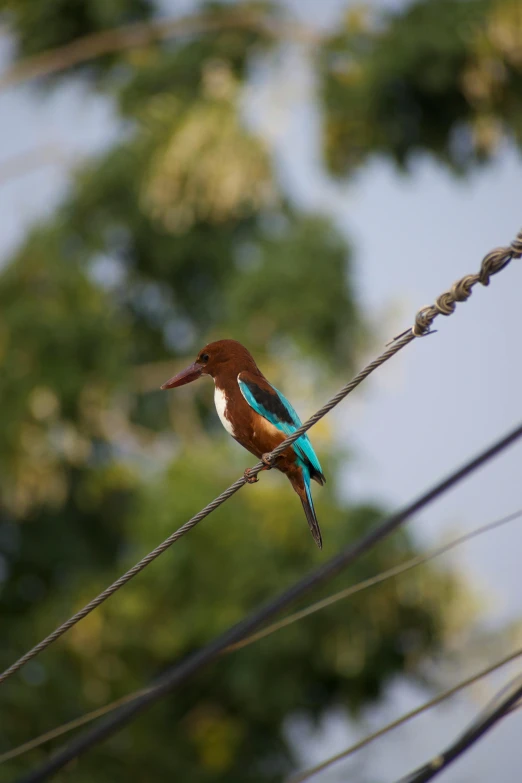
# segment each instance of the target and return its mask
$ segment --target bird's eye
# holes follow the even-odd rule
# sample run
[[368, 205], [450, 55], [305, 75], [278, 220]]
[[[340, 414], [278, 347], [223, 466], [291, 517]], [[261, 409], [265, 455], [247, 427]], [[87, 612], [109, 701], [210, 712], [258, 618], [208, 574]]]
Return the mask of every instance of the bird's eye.
[[209, 359], [209, 355], [205, 353], [200, 356], [200, 361], [204, 363], [207, 363]]

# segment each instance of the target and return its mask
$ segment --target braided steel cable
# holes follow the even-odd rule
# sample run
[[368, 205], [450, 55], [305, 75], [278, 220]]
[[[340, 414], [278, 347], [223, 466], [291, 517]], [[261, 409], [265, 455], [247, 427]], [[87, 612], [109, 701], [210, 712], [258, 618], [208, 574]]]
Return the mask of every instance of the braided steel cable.
[[[416, 338], [429, 334], [430, 327], [437, 314], [450, 315], [455, 309], [456, 304], [470, 297], [473, 286], [478, 282], [489, 286], [490, 277], [506, 267], [511, 260], [522, 256], [522, 229], [510, 246], [498, 248], [488, 253], [482, 261], [478, 275], [469, 275], [457, 281], [448, 292], [443, 293], [433, 306], [421, 308], [416, 316], [414, 325], [396, 338], [379, 356], [368, 364], [349, 382], [344, 386], [321, 408], [271, 452], [247, 471], [250, 478], [254, 477], [268, 466], [273, 465], [279, 455], [350, 394], [363, 380]], [[246, 477], [242, 476], [204, 508], [91, 601], [7, 668], [0, 676], [0, 684], [6, 680], [43, 651], [122, 587], [179, 539], [226, 501], [247, 483]]]

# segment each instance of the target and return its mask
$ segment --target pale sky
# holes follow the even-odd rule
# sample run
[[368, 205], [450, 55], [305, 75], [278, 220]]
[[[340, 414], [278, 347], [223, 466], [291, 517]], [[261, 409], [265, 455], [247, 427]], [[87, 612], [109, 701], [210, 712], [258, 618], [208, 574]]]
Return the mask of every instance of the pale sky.
[[[411, 176], [403, 178], [388, 163], [374, 162], [347, 186], [334, 185], [324, 177], [318, 156], [319, 122], [313, 104], [313, 81], [301, 52], [292, 48], [278, 63], [277, 79], [268, 71], [246, 98], [247, 112], [273, 146], [282, 179], [301, 206], [331, 213], [355, 246], [355, 271], [364, 310], [382, 338], [373, 348], [379, 352], [388, 339], [411, 323], [416, 310], [436, 297], [462, 275], [477, 271], [484, 253], [501, 244], [508, 244], [522, 226], [522, 166], [520, 156], [507, 144], [495, 163], [461, 182], [426, 158], [418, 161]], [[349, 438], [358, 458], [347, 470], [342, 490], [350, 499], [379, 498], [392, 508], [402, 505], [522, 420], [522, 371], [520, 367], [522, 259], [495, 276], [488, 288], [479, 287], [451, 318], [437, 318], [437, 334], [412, 344], [371, 378], [336, 414], [340, 428]], [[23, 86], [0, 94], [0, 261], [6, 258], [34, 220], [47, 215], [61, 197], [68, 182], [67, 171], [81, 156], [110, 144], [116, 133], [110, 102], [88, 96], [83, 88], [73, 82], [45, 95]], [[522, 445], [517, 445], [409, 524], [425, 544], [435, 543], [448, 533], [472, 529], [522, 507]], [[450, 560], [491, 597], [484, 609], [484, 622], [493, 627], [506, 620], [518, 619], [522, 612], [520, 565], [522, 521], [463, 546]], [[368, 779], [372, 774], [389, 783], [439, 751], [474, 714], [479, 702], [463, 697], [379, 741], [363, 756]], [[520, 713], [506, 719], [478, 747], [440, 778], [448, 783], [489, 783], [493, 776], [503, 783], [520, 780], [520, 737], [522, 718]], [[336, 716], [327, 722], [323, 733], [309, 738], [303, 762], [314, 763], [350, 744], [364, 729], [354, 731]], [[423, 701], [426, 694], [398, 682], [381, 709], [368, 712], [369, 725], [376, 726]], [[303, 17], [329, 25], [345, 4], [340, 0], [286, 0]], [[51, 162], [16, 178], [6, 179], [5, 162], [44, 149]], [[320, 781], [346, 780], [357, 767], [339, 765], [336, 770], [315, 778]], [[0, 67], [6, 64], [10, 46], [0, 44]], [[347, 380], [340, 367], [339, 386]], [[494, 681], [500, 685], [509, 672]]]
[[[300, 52], [294, 48], [278, 66], [284, 69], [257, 99], [267, 135], [278, 152], [281, 172], [292, 192], [304, 207], [329, 211], [356, 247], [356, 276], [364, 308], [383, 340], [373, 348], [379, 353], [387, 340], [412, 323], [416, 309], [432, 301], [459, 277], [478, 270], [482, 257], [493, 248], [510, 242], [522, 227], [522, 164], [520, 155], [506, 143], [495, 162], [463, 182], [427, 158], [418, 160], [410, 177], [401, 176], [389, 163], [375, 161], [344, 188], [325, 180], [318, 156], [320, 127], [313, 103], [313, 79]], [[436, 334], [411, 345], [367, 381], [337, 412], [341, 435], [346, 434], [357, 458], [347, 469], [343, 490], [349, 498], [380, 498], [391, 507], [400, 507], [522, 420], [522, 373], [519, 360], [522, 329], [518, 319], [522, 286], [522, 261], [514, 261], [485, 288], [481, 287], [449, 318], [438, 317]], [[491, 521], [521, 507], [522, 444], [517, 445], [428, 509], [409, 525], [427, 545]], [[515, 664], [490, 681], [476, 701], [466, 694], [396, 731], [363, 752], [365, 779], [394, 780], [435, 755], [449, 743], [502, 683], [521, 669]], [[520, 563], [522, 524], [517, 522], [500, 532], [477, 539], [445, 559], [467, 575], [488, 598], [483, 610], [484, 624], [491, 628], [520, 618], [522, 610]], [[448, 783], [467, 780], [486, 783], [495, 777], [505, 783], [520, 781], [520, 738], [522, 715], [517, 714], [505, 720], [472, 751], [440, 777]], [[425, 694], [403, 683], [396, 683], [381, 709], [368, 711], [368, 727], [348, 727], [338, 716], [326, 722], [324, 733], [303, 742], [304, 766], [317, 763], [379, 726], [423, 701]], [[319, 781], [348, 780], [361, 769], [359, 757], [315, 778]], [[323, 19], [343, 3], [321, 2]], [[305, 4], [314, 11], [320, 6]]]

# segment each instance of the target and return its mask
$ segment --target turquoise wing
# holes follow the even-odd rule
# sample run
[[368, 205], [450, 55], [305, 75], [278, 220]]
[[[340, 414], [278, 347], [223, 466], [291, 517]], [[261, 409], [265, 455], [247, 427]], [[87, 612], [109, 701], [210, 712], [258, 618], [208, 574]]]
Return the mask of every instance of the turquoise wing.
[[[287, 436], [293, 433], [301, 424], [300, 418], [291, 404], [282, 393], [266, 381], [262, 382], [246, 377], [247, 373], [240, 373], [238, 380], [239, 387], [243, 396], [247, 402], [258, 414], [262, 416]], [[300, 459], [311, 466], [314, 472], [318, 474], [324, 482], [324, 477], [320, 463], [308, 437], [305, 433], [297, 439], [292, 447]]]

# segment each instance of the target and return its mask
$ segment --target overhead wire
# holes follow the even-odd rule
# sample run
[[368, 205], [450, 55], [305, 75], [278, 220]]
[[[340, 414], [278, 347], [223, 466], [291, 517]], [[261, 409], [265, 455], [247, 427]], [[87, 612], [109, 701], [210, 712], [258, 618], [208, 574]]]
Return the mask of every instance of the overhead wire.
[[[179, 539], [220, 506], [247, 483], [247, 478], [243, 475], [205, 507], [103, 591], [31, 649], [0, 674], [0, 684], [6, 680], [36, 656], [42, 652], [71, 628], [116, 592]], [[411, 333], [401, 338], [361, 371], [330, 400], [306, 422], [269, 454], [265, 455], [265, 459], [275, 460], [279, 454], [341, 401], [373, 371], [380, 366], [407, 344], [413, 340], [415, 336]], [[266, 468], [266, 464], [260, 461], [249, 470], [249, 476], [253, 477]]]
[[[346, 384], [324, 405], [303, 424], [260, 461], [247, 471], [250, 477], [254, 477], [269, 465], [273, 465], [278, 456], [351, 393], [368, 376], [416, 338], [429, 334], [432, 323], [438, 315], [452, 315], [457, 303], [465, 301], [470, 297], [474, 286], [479, 283], [485, 286], [489, 285], [490, 277], [506, 267], [512, 259], [522, 257], [522, 229], [510, 245], [490, 251], [482, 260], [479, 272], [457, 280], [450, 289], [439, 296], [433, 305], [421, 308], [416, 315], [414, 325], [396, 338], [379, 356], [364, 367], [351, 381]], [[244, 474], [216, 498], [108, 587], [0, 674], [0, 685], [54, 642], [127, 583], [180, 538], [226, 501], [248, 482]]]
[[131, 693], [87, 713], [82, 715], [77, 718], [60, 725], [20, 745], [5, 752], [0, 755], [0, 764], [5, 763], [45, 744], [61, 736], [85, 725], [130, 702], [138, 696], [147, 692], [148, 688], [144, 688]]
[[[423, 555], [414, 557], [383, 572], [349, 587], [323, 599], [270, 625], [258, 632], [235, 644], [231, 645], [222, 652], [226, 654], [236, 651], [263, 639], [270, 635], [336, 603], [424, 564], [479, 536], [497, 529], [522, 517], [522, 508], [504, 517], [483, 525]], [[99, 718], [131, 701], [148, 690], [144, 688], [113, 701], [52, 729], [0, 755], [0, 764], [4, 763]]]
[[[141, 23], [116, 30], [103, 31], [18, 64], [0, 80], [0, 88], [35, 76], [48, 74], [97, 57], [105, 52], [145, 45], [177, 33], [184, 34], [208, 30], [237, 26], [265, 28], [264, 32], [270, 31], [262, 19], [252, 17], [224, 20], [196, 18], [181, 20], [163, 20], [161, 24]], [[245, 479], [241, 478], [138, 563], [81, 610], [18, 660], [0, 675], [0, 683], [19, 670], [22, 666], [41, 652], [132, 578], [176, 541], [244, 485]], [[489, 254], [491, 271], [484, 274], [485, 257], [480, 275], [469, 275], [456, 283], [451, 290], [440, 297], [435, 304], [419, 311], [413, 327], [392, 343], [390, 356], [385, 353], [367, 368], [355, 385], [414, 338], [427, 334], [432, 321], [438, 314], [449, 315], [454, 311], [456, 302], [466, 300], [477, 282], [488, 285], [490, 275], [500, 271], [512, 258], [521, 256], [522, 240], [520, 233], [503, 262]], [[522, 694], [522, 686], [520, 682], [514, 690], [491, 715], [472, 731], [470, 730], [437, 760], [402, 779], [401, 783], [420, 783], [431, 778], [464, 751], [509, 710]], [[332, 400], [292, 436], [282, 443], [271, 455], [273, 461], [278, 455], [349, 393], [345, 387]], [[319, 609], [342, 598], [330, 598], [296, 614], [293, 620], [287, 618], [261, 634], [266, 635]], [[264, 466], [259, 462], [250, 472], [255, 476]], [[246, 641], [236, 643], [236, 647], [245, 645]], [[262, 637], [258, 634], [247, 643]], [[376, 583], [389, 576], [371, 582]]]
[[[522, 656], [522, 647], [515, 651], [444, 691], [433, 698], [390, 722], [338, 753], [329, 757], [318, 764], [290, 777], [286, 783], [302, 783], [336, 763], [345, 759], [366, 746], [414, 718], [426, 712], [451, 697], [508, 664], [514, 661]], [[399, 783], [406, 783], [402, 779]]]
[[251, 613], [203, 647], [169, 668], [143, 693], [89, 730], [74, 738], [70, 744], [62, 748], [37, 768], [20, 779], [18, 783], [40, 783], [94, 746], [103, 741], [169, 693], [188, 681], [196, 674], [216, 660], [226, 648], [256, 631], [266, 622], [314, 588], [327, 582], [400, 527], [403, 523], [514, 443], [522, 436], [522, 423], [402, 509], [390, 516], [325, 563], [312, 571], [259, 609]]
[[490, 532], [522, 517], [522, 508], [512, 513], [502, 518], [486, 524], [464, 534], [424, 554], [413, 557], [374, 576], [352, 585], [287, 616], [228, 648], [227, 651], [233, 651], [241, 649], [297, 622], [340, 601], [350, 597], [364, 590], [382, 583], [428, 562], [477, 537], [485, 533]]
[[508, 685], [503, 688], [484, 710], [482, 710], [470, 726], [447, 748], [428, 762], [400, 779], [399, 783], [426, 783], [436, 777], [458, 758], [470, 749], [483, 735], [489, 731], [505, 716], [512, 711], [522, 697], [522, 674], [518, 674]]

